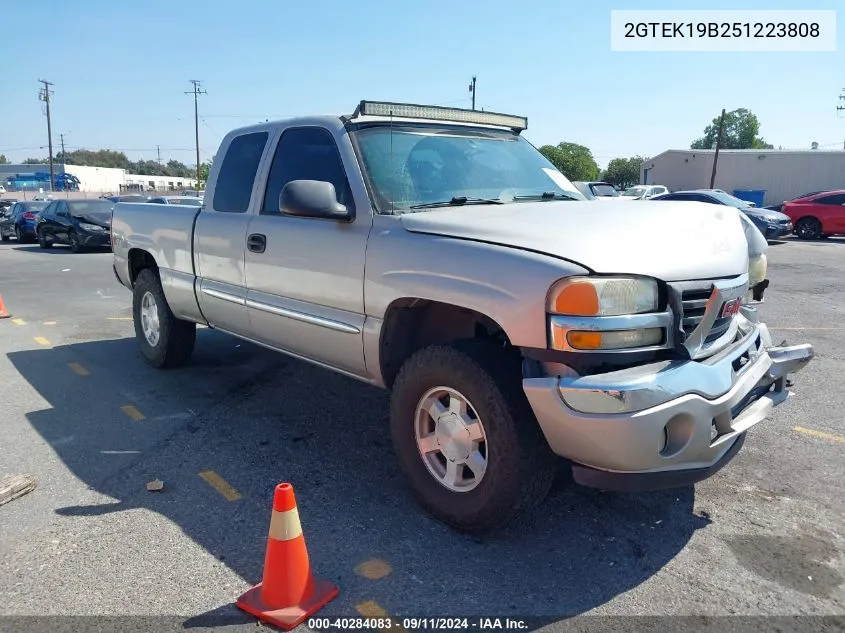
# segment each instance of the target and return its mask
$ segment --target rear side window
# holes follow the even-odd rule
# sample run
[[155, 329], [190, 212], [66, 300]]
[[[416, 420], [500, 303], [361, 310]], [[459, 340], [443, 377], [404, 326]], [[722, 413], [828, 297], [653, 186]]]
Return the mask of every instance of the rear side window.
[[841, 205], [845, 204], [845, 194], [833, 194], [835, 195], [823, 196], [815, 199], [814, 202], [823, 204], [828, 205]]
[[257, 132], [234, 137], [225, 155], [217, 177], [213, 202], [214, 211], [236, 213], [245, 213], [248, 208], [255, 179], [262, 154], [268, 138], [268, 132]]
[[270, 170], [261, 213], [266, 214], [279, 214], [279, 198], [284, 185], [294, 180], [316, 180], [329, 182], [334, 185], [338, 201], [349, 209], [353, 209], [353, 201], [351, 191], [337, 146], [330, 132], [322, 128], [314, 127], [289, 128], [282, 135], [277, 147]]

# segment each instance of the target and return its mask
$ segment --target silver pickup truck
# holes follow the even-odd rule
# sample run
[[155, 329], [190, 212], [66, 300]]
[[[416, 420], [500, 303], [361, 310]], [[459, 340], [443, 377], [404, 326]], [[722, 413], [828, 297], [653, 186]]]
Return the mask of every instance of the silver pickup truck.
[[111, 223], [116, 277], [133, 292], [135, 331], [142, 355], [155, 367], [174, 367], [190, 360], [199, 323], [391, 391], [390, 429], [399, 464], [424, 508], [459, 531], [493, 531], [543, 500], [561, 463], [579, 484], [608, 490], [636, 491], [688, 485], [714, 474], [739, 451], [749, 430], [789, 396], [786, 377], [812, 360], [811, 345], [775, 346], [756, 309], [766, 285], [765, 239], [734, 208], [700, 203], [594, 203], [585, 197], [523, 137], [526, 118], [495, 113], [363, 100], [351, 115], [303, 117], [237, 129], [226, 135], [214, 160], [202, 208], [117, 203]]

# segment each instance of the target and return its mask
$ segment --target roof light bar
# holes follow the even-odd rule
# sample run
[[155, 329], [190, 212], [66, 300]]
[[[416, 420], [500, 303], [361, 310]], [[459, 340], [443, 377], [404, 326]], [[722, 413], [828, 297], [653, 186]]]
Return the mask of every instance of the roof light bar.
[[364, 115], [435, 120], [465, 123], [484, 124], [506, 127], [519, 132], [527, 130], [527, 118], [519, 116], [490, 112], [435, 106], [369, 101], [362, 100], [357, 107], [351, 118]]

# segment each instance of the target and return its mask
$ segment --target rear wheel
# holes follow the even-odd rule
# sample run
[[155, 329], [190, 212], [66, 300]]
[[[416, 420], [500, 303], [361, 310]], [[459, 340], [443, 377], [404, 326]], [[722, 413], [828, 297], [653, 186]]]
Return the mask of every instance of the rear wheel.
[[795, 226], [795, 233], [800, 239], [807, 240], [816, 240], [821, 238], [821, 224], [817, 218], [802, 218]]
[[133, 288], [133, 317], [137, 341], [143, 356], [153, 366], [159, 368], [168, 368], [182, 365], [190, 359], [195, 345], [196, 327], [194, 323], [179, 319], [173, 315], [165, 298], [157, 272], [148, 267], [140, 272]]
[[16, 224], [14, 230], [16, 239], [19, 243], [23, 243], [25, 240], [19, 226], [17, 225]]
[[482, 341], [468, 340], [448, 346], [431, 346], [418, 351], [405, 362], [394, 384], [391, 402], [391, 430], [395, 451], [410, 486], [422, 504], [433, 516], [460, 531], [480, 534], [495, 531], [542, 502], [550, 490], [558, 464], [539, 428], [521, 387], [521, 364], [519, 354]]

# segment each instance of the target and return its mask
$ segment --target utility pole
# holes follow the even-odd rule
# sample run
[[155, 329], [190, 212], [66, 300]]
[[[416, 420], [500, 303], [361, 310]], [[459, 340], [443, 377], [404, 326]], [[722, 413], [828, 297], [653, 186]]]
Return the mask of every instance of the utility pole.
[[53, 84], [45, 80], [38, 79], [38, 81], [43, 84], [39, 94], [39, 99], [45, 102], [46, 106], [46, 112], [48, 131], [48, 146], [49, 154], [50, 176], [49, 190], [52, 192], [54, 183], [54, 168], [52, 144], [51, 119], [50, 104], [50, 98], [51, 92], [50, 88]]
[[161, 164], [160, 145], [157, 145], [157, 162], [160, 166]]
[[715, 150], [714, 159], [710, 183], [710, 189], [714, 189], [714, 186], [717, 168], [717, 164], [722, 138], [725, 114], [725, 110], [723, 107], [719, 122], [718, 133]]
[[60, 135], [60, 139], [62, 151], [62, 159], [63, 163], [67, 163], [67, 159], [65, 151], [64, 135], [62, 132]]
[[196, 166], [197, 188], [200, 188], [200, 171], [201, 167], [199, 146], [198, 123], [198, 96], [201, 94], [207, 94], [207, 92], [201, 88], [199, 80], [190, 80], [193, 86], [193, 90], [185, 92], [185, 94], [193, 94], [195, 103], [195, 131], [196, 153]]
[[475, 105], [476, 101], [476, 77], [475, 74], [472, 78], [471, 84], [469, 86], [469, 90], [472, 94], [472, 110], [476, 109]]
[[[843, 95], [842, 93], [839, 97], [840, 100], [845, 100], [845, 88], [842, 89]], [[837, 106], [837, 112], [839, 112], [845, 110], [845, 106]], [[843, 143], [843, 149], [845, 149], [845, 140]]]

